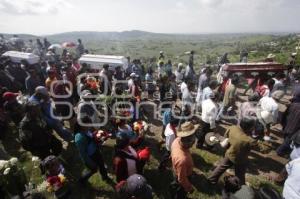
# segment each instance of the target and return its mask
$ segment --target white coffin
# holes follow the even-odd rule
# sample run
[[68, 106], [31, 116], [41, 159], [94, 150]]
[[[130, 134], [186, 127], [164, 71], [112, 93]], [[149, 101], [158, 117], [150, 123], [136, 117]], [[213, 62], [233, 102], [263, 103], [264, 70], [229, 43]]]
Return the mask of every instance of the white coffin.
[[128, 61], [126, 57], [122, 56], [104, 55], [99, 55], [85, 54], [80, 57], [79, 62], [81, 64], [85, 63], [91, 65], [91, 68], [96, 69], [101, 69], [104, 64], [108, 64], [110, 66], [109, 70], [113, 70], [116, 68], [114, 67], [120, 66], [125, 70], [128, 66]]
[[34, 64], [38, 63], [40, 59], [39, 56], [35, 55], [32, 53], [28, 53], [16, 51], [8, 51], [3, 54], [2, 55], [2, 56], [6, 56], [10, 57], [11, 61], [15, 63], [19, 63], [22, 61], [20, 60], [25, 60], [30, 64]]

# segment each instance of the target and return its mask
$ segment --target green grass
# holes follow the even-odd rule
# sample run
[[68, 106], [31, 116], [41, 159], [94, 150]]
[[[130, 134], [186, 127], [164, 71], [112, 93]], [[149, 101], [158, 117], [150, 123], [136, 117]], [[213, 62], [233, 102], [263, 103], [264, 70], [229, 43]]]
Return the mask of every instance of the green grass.
[[[113, 186], [102, 181], [100, 175], [97, 173], [90, 178], [89, 184], [85, 186], [79, 185], [76, 181], [85, 169], [79, 157], [78, 151], [74, 145], [70, 144], [60, 157], [66, 169], [72, 192], [72, 199], [91, 199], [96, 198], [111, 199], [115, 197]], [[198, 199], [198, 198], [205, 199], [220, 198], [221, 186], [212, 186], [208, 184], [206, 178], [214, 167], [214, 163], [218, 161], [222, 158], [222, 151], [217, 154], [193, 148], [192, 151], [192, 156], [195, 164], [194, 173], [192, 180], [195, 190], [190, 196], [191, 198]], [[159, 128], [154, 127], [155, 131], [146, 139], [145, 144], [151, 148], [152, 156], [149, 163], [145, 167], [144, 174], [154, 191], [156, 199], [170, 199], [168, 187], [172, 179], [172, 175], [171, 168], [161, 173], [157, 168], [161, 156], [161, 152], [158, 147]], [[23, 151], [15, 140], [16, 136], [15, 128], [12, 126], [11, 131], [4, 141], [5, 145], [4, 146], [8, 153], [18, 157], [24, 170], [29, 180], [36, 185], [40, 184], [45, 179], [41, 175], [39, 169], [33, 166], [30, 153]], [[260, 166], [254, 165], [261, 160], [256, 160], [253, 164], [255, 168], [251, 168], [251, 173], [247, 178], [248, 182], [255, 187], [264, 186], [271, 186], [280, 191], [280, 187], [274, 185], [258, 174], [256, 175], [254, 171]], [[114, 140], [109, 140], [103, 148], [103, 154], [110, 173], [112, 173], [112, 161]], [[52, 199], [54, 195], [47, 193], [45, 193], [48, 198]], [[272, 170], [272, 165], [265, 167]]]

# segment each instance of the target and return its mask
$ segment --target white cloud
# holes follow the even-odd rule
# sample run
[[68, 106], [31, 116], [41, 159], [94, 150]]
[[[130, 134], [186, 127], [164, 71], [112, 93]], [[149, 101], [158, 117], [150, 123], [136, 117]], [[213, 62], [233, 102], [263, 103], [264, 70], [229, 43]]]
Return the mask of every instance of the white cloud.
[[224, 0], [197, 0], [198, 2], [204, 6], [212, 7], [216, 7], [221, 5], [222, 4]]
[[54, 14], [58, 12], [59, 11], [71, 6], [71, 4], [67, 1], [69, 0], [0, 0], [0, 11], [8, 14], [15, 15], [13, 14], [26, 15], [30, 15], [49, 14]]
[[300, 0], [150, 0], [72, 0], [0, 0], [1, 32], [25, 32], [39, 34], [45, 34], [69, 31], [79, 31], [84, 30], [89, 31], [119, 31], [136, 29], [154, 32], [179, 33], [202, 33], [212, 32], [216, 33], [233, 32], [265, 32], [288, 31], [300, 31], [300, 29], [297, 25], [297, 19], [300, 19]]

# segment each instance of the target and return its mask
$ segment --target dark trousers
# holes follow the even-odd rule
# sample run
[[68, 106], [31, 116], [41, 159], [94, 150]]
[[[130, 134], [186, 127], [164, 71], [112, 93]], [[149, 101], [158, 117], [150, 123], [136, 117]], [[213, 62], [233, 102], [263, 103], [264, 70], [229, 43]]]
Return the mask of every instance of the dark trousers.
[[173, 178], [175, 178], [173, 182], [170, 185], [169, 190], [171, 195], [171, 199], [187, 199], [187, 193], [184, 189], [178, 182], [176, 177]]
[[[29, 150], [33, 155], [38, 157], [42, 160], [46, 158], [46, 157], [50, 155], [54, 155], [56, 156], [60, 155], [60, 154], [62, 150], [62, 143], [56, 137], [52, 136], [51, 136], [49, 144], [45, 146], [37, 147], [33, 147], [30, 149]], [[26, 148], [25, 146], [25, 150], [27, 150]]]
[[164, 124], [163, 127], [161, 134], [161, 136], [164, 140], [165, 139], [164, 130], [165, 132], [166, 126]]
[[[99, 170], [100, 174], [103, 180], [108, 178], [107, 173], [102, 155], [99, 150], [96, 150], [96, 151], [90, 158], [96, 163]], [[97, 168], [89, 168], [90, 170], [81, 177], [81, 181], [87, 181], [93, 174], [97, 172]]]
[[164, 169], [165, 168], [167, 164], [170, 159], [170, 151], [166, 150], [165, 151], [162, 157], [159, 165], [159, 169]]
[[200, 130], [196, 132], [197, 142], [197, 147], [202, 147], [204, 143], [206, 134], [210, 132], [210, 124], [205, 122], [201, 121], [201, 126], [202, 126]]
[[291, 153], [292, 150], [290, 146], [291, 142], [290, 138], [289, 137], [285, 137], [283, 143], [278, 147], [276, 151], [278, 156], [283, 156]]
[[239, 178], [242, 185], [245, 184], [245, 178], [246, 168], [246, 164], [242, 165], [239, 165], [235, 164], [228, 159], [230, 158], [225, 157], [224, 158], [221, 162], [214, 170], [210, 176], [209, 175], [208, 179], [211, 183], [216, 184], [218, 181], [220, 177], [225, 171], [233, 166], [234, 166], [235, 170], [235, 175]]

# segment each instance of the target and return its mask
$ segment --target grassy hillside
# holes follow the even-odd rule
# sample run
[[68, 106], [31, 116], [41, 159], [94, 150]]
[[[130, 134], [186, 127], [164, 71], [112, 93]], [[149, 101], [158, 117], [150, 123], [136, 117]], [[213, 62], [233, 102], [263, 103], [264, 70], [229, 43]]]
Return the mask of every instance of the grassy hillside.
[[250, 53], [249, 55], [250, 61], [258, 61], [263, 59], [270, 53], [276, 54], [279, 62], [285, 63], [287, 60], [290, 53], [295, 51], [295, 48], [298, 44], [299, 39], [295, 34], [291, 35], [251, 34], [165, 34], [153, 33], [138, 31], [128, 31], [124, 32], [73, 32], [47, 36], [51, 41], [60, 43], [64, 41], [75, 41], [79, 38], [81, 38], [87, 49], [96, 54], [109, 54], [130, 56], [133, 58], [139, 58], [145, 61], [153, 57], [157, 57], [160, 50], [165, 52], [166, 57], [176, 63], [182, 62], [186, 63], [188, 59], [184, 52], [192, 50], [196, 51], [195, 59], [196, 65], [199, 66], [208, 61], [215, 63], [218, 57], [228, 51], [230, 61], [235, 62], [239, 60], [239, 54], [242, 49], [247, 49]]
[[[286, 63], [290, 53], [295, 51], [295, 48], [298, 44], [300, 38], [295, 34], [167, 34], [155, 33], [133, 30], [134, 31], [114, 32], [94, 32], [90, 31], [76, 32], [70, 32], [52, 35], [42, 36], [47, 38], [53, 43], [61, 43], [67, 41], [71, 41], [76, 42], [78, 38], [81, 38], [85, 46], [91, 53], [100, 54], [106, 54], [130, 56], [133, 58], [140, 58], [146, 62], [150, 58], [158, 56], [159, 51], [164, 51], [167, 59], [171, 59], [174, 63], [182, 62], [187, 63], [188, 57], [183, 53], [192, 50], [196, 51], [195, 60], [196, 66], [199, 67], [208, 61], [215, 63], [218, 57], [222, 55], [226, 52], [229, 53], [229, 58], [231, 62], [239, 61], [239, 54], [242, 49], [247, 49], [249, 52], [249, 61], [258, 61], [263, 59], [270, 53], [277, 55], [276, 60], [282, 63]], [[36, 38], [39, 36], [21, 34], [20, 37], [26, 40]], [[11, 35], [3, 35], [8, 39]]]

